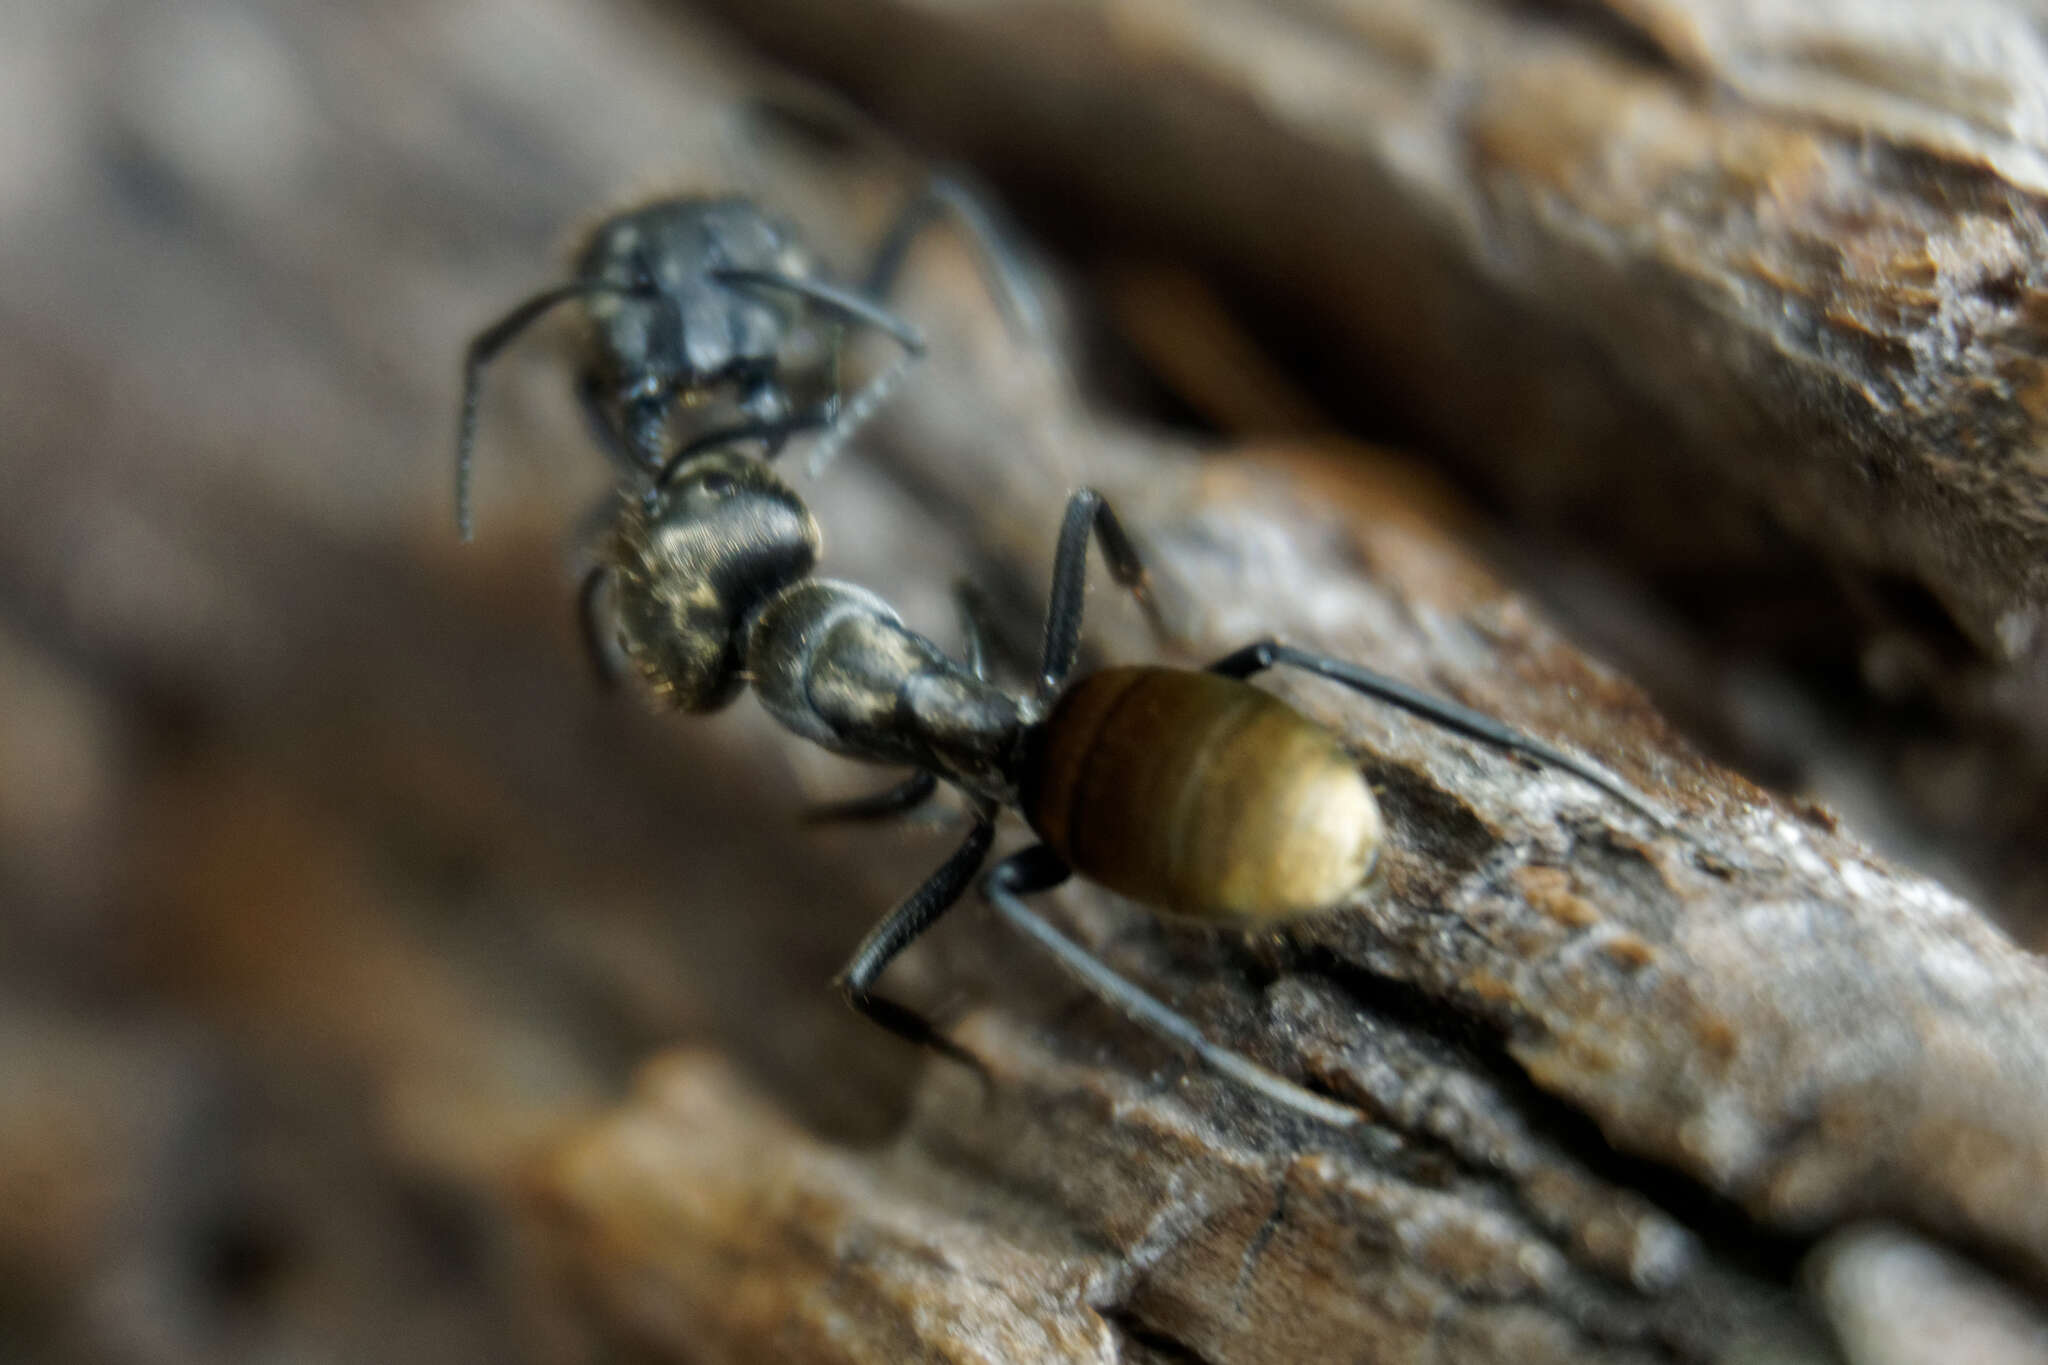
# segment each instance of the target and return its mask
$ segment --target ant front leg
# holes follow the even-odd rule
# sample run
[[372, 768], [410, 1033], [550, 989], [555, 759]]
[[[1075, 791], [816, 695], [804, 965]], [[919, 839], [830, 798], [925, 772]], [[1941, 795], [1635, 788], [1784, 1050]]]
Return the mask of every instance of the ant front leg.
[[616, 689], [627, 668], [615, 643], [613, 626], [606, 602], [610, 580], [608, 570], [600, 565], [589, 569], [576, 596], [579, 631], [590, 663], [600, 685], [608, 690]]
[[1447, 730], [1575, 775], [1652, 821], [1658, 828], [1669, 828], [1668, 821], [1630, 787], [1591, 764], [1510, 727], [1484, 713], [1443, 698], [1433, 696], [1396, 679], [1333, 657], [1266, 640], [1240, 648], [1210, 665], [1208, 671], [1240, 680], [1281, 664], [1299, 668], [1406, 711]]
[[730, 286], [788, 293], [805, 300], [827, 314], [886, 333], [899, 344], [902, 353], [841, 406], [810, 455], [806, 469], [814, 477], [822, 473], [853, 433], [872, 416], [913, 367], [926, 356], [927, 345], [922, 331], [864, 295], [815, 278], [759, 270], [728, 268], [711, 271], [713, 279]]
[[772, 460], [790, 436], [831, 425], [835, 421], [839, 407], [837, 396], [830, 396], [813, 405], [774, 419], [745, 421], [703, 432], [680, 445], [661, 465], [649, 489], [649, 499], [656, 498], [673, 480], [679, 470], [696, 456], [712, 450], [720, 450], [745, 441], [760, 441], [765, 445], [764, 459]]
[[636, 481], [647, 477], [649, 465], [624, 439], [616, 421], [607, 407], [603, 382], [595, 372], [585, 371], [579, 375], [576, 384], [576, 397], [587, 428], [595, 441], [622, 473]]
[[1190, 1021], [1145, 993], [1060, 932], [1025, 905], [1021, 897], [1056, 887], [1071, 875], [1070, 869], [1044, 844], [1014, 854], [990, 870], [981, 883], [984, 896], [1013, 928], [1045, 950], [1100, 998], [1143, 1027], [1186, 1049], [1210, 1069], [1280, 1104], [1334, 1126], [1353, 1126], [1362, 1118], [1359, 1111], [1324, 1098], [1207, 1039]]
[[1152, 594], [1149, 575], [1128, 534], [1106, 500], [1094, 489], [1083, 488], [1072, 495], [1068, 502], [1057, 547], [1048, 604], [1039, 685], [1041, 698], [1050, 698], [1063, 686], [1076, 661], [1083, 618], [1089, 536], [1092, 529], [1114, 580], [1130, 592], [1145, 613], [1155, 636], [1164, 639], [1168, 635]]
[[854, 1010], [898, 1037], [940, 1053], [971, 1068], [986, 1081], [987, 1075], [979, 1060], [939, 1032], [936, 1026], [918, 1012], [874, 993], [872, 987], [889, 963], [954, 905], [973, 882], [992, 846], [995, 830], [991, 813], [984, 809], [964, 844], [919, 888], [892, 910], [864, 939], [834, 981]]

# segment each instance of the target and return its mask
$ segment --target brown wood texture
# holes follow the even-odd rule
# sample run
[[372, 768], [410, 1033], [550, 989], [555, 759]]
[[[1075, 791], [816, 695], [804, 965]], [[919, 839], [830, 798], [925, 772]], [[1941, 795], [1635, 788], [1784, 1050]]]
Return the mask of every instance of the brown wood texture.
[[[965, 363], [975, 383], [921, 382], [886, 417], [877, 447], [921, 497], [995, 546], [1046, 544], [1066, 487], [1082, 477], [1118, 495], [1157, 566], [1184, 657], [1200, 660], [1264, 630], [1419, 678], [1605, 761], [1672, 811], [1679, 833], [1659, 836], [1568, 779], [1537, 774], [1307, 681], [1276, 684], [1357, 744], [1388, 809], [1392, 840], [1387, 887], [1326, 916], [1253, 940], [1158, 928], [1081, 890], [1064, 901], [1113, 959], [1231, 1041], [1358, 1104], [1375, 1122], [1361, 1140], [1258, 1114], [1229, 1086], [1189, 1074], [1101, 1010], [1058, 1011], [1030, 1031], [1010, 1022], [1020, 979], [1037, 999], [1074, 996], [985, 934], [949, 955], [981, 1006], [960, 1028], [997, 1077], [992, 1097], [940, 1067], [906, 1134], [871, 1169], [916, 1184], [937, 1168], [1037, 1202], [990, 1218], [1014, 1237], [1064, 1222], [1069, 1239], [1041, 1260], [1030, 1298], [1055, 1292], [1089, 1251], [1146, 1267], [1124, 1296], [1077, 1290], [1121, 1334], [1213, 1359], [1391, 1358], [1435, 1340], [1456, 1359], [1716, 1358], [1741, 1332], [1797, 1333], [1773, 1286], [1812, 1233], [1869, 1216], [1899, 1216], [2041, 1272], [2044, 1091], [2035, 1078], [2048, 985], [2038, 965], [1946, 892], [1874, 860], [1820, 811], [1783, 806], [1693, 758], [1628, 687], [1582, 659], [1399, 499], [1330, 461], [1290, 477], [1195, 460], [1068, 410], [982, 310], [978, 334], [954, 323], [944, 366]], [[714, 1210], [652, 1239], [611, 1225], [659, 1184], [694, 1184], [656, 1136], [704, 1080], [679, 1067], [555, 1174], [607, 1284], [623, 1260], [694, 1303], [739, 1303], [722, 1286], [738, 1265], [771, 1279], [791, 1237], [818, 1237], [805, 1212], [762, 1227]], [[967, 1254], [940, 1228], [920, 1256], [898, 1247], [811, 1311], [866, 1321], [870, 1296], [915, 1303], [924, 1262]], [[1318, 1285], [1307, 1299], [1254, 1287], [1261, 1269]], [[940, 1358], [999, 1359], [1017, 1347], [952, 1345], [933, 1346]], [[928, 270], [918, 316], [947, 315]], [[780, 1199], [772, 1166], [743, 1208]], [[855, 1341], [842, 1358], [886, 1359], [888, 1350]], [[1128, 608], [1116, 640], [1143, 647]], [[1961, 969], [1953, 982], [1928, 977], [1935, 961]]]
[[[2027, 4], [1755, 6], [1698, 1], [1557, 5], [1458, 0], [1035, 0], [977, 3], [708, 0], [709, 7], [931, 146], [999, 173], [1021, 208], [1086, 254], [1195, 263], [1293, 353], [1299, 377], [1348, 418], [1421, 445], [1512, 511], [1534, 585], [1727, 751], [1870, 815], [1902, 815], [1893, 841], [1972, 883], [2032, 940], [2048, 920], [2048, 892], [2031, 853], [2048, 821], [2048, 488], [2041, 417], [2048, 57]], [[1779, 718], [1778, 681], [1755, 675], [1759, 654], [1801, 662], [1842, 731]], [[1235, 409], [1262, 430], [1299, 427], [1297, 406], [1254, 400]], [[1579, 563], [1592, 545], [1632, 566], [1624, 587]], [[1698, 658], [1674, 664], [1667, 610], [1685, 618]], [[1241, 375], [1214, 381], [1243, 400]]]
[[[1661, 831], [1590, 790], [1299, 677], [1269, 684], [1345, 738], [1382, 800], [1390, 831], [1385, 885], [1283, 930], [1244, 934], [1166, 923], [1084, 884], [1047, 899], [1048, 914], [1221, 1040], [1360, 1109], [1355, 1131], [1319, 1129], [1198, 1072], [1089, 998], [969, 904], [891, 971], [890, 990], [939, 1012], [992, 1079], [915, 1058], [850, 1018], [824, 985], [865, 927], [946, 853], [954, 827], [817, 834], [795, 824], [803, 800], [870, 789], [879, 777], [797, 744], [746, 703], [712, 720], [657, 715], [590, 682], [570, 618], [582, 528], [606, 479], [545, 339], [501, 365], [485, 404], [478, 544], [456, 545], [448, 500], [457, 357], [470, 331], [559, 268], [555, 248], [602, 206], [662, 184], [734, 182], [783, 206], [849, 266], [907, 185], [890, 159], [734, 142], [732, 97], [777, 73], [670, 12], [555, 4], [374, 6], [206, 0], [0, 12], [0, 479], [0, 1354], [47, 1360], [711, 1361], [1855, 1361], [1897, 1297], [1870, 1250], [1905, 1243], [1954, 1272], [1922, 1279], [1929, 1315], [2039, 1317], [2048, 1249], [2048, 972], [1957, 895], [1872, 853], [1824, 808], [1774, 797], [1706, 761], [1619, 675], [1587, 657], [1471, 552], [1468, 524], [1408, 472], [1332, 435], [1215, 446], [1084, 399], [1110, 365], [1085, 346], [1023, 344], [1006, 330], [959, 245], [940, 234], [918, 253], [902, 305], [934, 337], [933, 357], [827, 478], [801, 485], [825, 528], [827, 570], [873, 587], [948, 642], [954, 576], [981, 582], [1015, 651], [1031, 648], [1062, 499], [1084, 481], [1114, 497], [1155, 570], [1172, 639], [1157, 643], [1120, 593], [1090, 596], [1093, 659], [1195, 663], [1265, 633], [1371, 663], [1597, 759], [1672, 815]], [[1088, 300], [1047, 283], [1057, 315], [1085, 320]]]
[[1981, 4], [1950, 12], [1837, 3], [1791, 15], [1703, 0], [1559, 7], [1432, 0], [1385, 6], [1322, 0], [1029, 0], [1024, 4], [742, 0], [715, 7], [943, 142], [1035, 170], [1044, 189], [1093, 197], [1147, 222], [1166, 220], [1315, 311], [1369, 362], [1378, 386], [1532, 503], [1566, 504], [1667, 537], [1727, 534], [1700, 496], [1746, 521], [1760, 514], [1837, 558], [1915, 579], [1985, 648], [2018, 657], [2040, 648], [2048, 589], [2048, 480], [2040, 461], [2042, 193], [2048, 190], [2047, 56], [2026, 6]]

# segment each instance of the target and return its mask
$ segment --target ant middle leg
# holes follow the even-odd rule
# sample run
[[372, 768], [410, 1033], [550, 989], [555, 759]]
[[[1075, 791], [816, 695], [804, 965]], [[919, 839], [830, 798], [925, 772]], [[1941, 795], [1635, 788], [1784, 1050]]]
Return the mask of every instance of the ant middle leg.
[[874, 993], [872, 987], [891, 961], [960, 900], [986, 860], [996, 832], [991, 812], [983, 811], [964, 843], [914, 892], [897, 905], [862, 941], [834, 981], [854, 1010], [895, 1035], [964, 1064], [987, 1080], [986, 1071], [972, 1054], [944, 1036], [929, 1019], [908, 1007]]
[[1280, 664], [1299, 668], [1406, 711], [1450, 731], [1575, 775], [1665, 829], [1669, 822], [1629, 786], [1590, 763], [1514, 729], [1480, 711], [1421, 691], [1401, 681], [1347, 661], [1263, 639], [1232, 652], [1208, 666], [1208, 671], [1241, 680]]
[[1047, 845], [1036, 845], [1006, 859], [990, 869], [981, 882], [982, 894], [1009, 924], [1055, 958], [1095, 994], [1137, 1024], [1181, 1046], [1214, 1071], [1282, 1105], [1334, 1126], [1354, 1126], [1362, 1116], [1357, 1109], [1323, 1098], [1232, 1051], [1212, 1043], [1188, 1019], [1148, 995], [1056, 929], [1024, 904], [1022, 896], [1054, 888], [1072, 875], [1070, 870]]
[[937, 788], [937, 778], [930, 771], [918, 771], [896, 785], [871, 795], [811, 805], [802, 814], [803, 823], [811, 825], [831, 823], [880, 821], [910, 812], [921, 806], [933, 796]]
[[1039, 684], [1041, 697], [1049, 698], [1063, 686], [1076, 661], [1083, 617], [1087, 567], [1087, 549], [1091, 530], [1114, 580], [1130, 592], [1146, 615], [1155, 636], [1165, 639], [1167, 632], [1152, 592], [1149, 575], [1131, 539], [1107, 501], [1095, 490], [1083, 487], [1068, 500], [1058, 543], [1048, 603]]

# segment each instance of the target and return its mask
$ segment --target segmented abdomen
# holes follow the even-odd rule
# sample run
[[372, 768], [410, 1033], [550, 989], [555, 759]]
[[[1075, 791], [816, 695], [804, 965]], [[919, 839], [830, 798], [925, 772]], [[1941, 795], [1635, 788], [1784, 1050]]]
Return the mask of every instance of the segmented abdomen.
[[1205, 918], [1279, 918], [1327, 907], [1350, 891], [1371, 872], [1384, 833], [1381, 816], [1362, 775], [1335, 735], [1259, 688], [1217, 675], [1157, 667], [1103, 669], [1071, 686], [1056, 702], [1024, 771], [1020, 794], [1025, 816], [1042, 838], [1080, 874], [1154, 907]]

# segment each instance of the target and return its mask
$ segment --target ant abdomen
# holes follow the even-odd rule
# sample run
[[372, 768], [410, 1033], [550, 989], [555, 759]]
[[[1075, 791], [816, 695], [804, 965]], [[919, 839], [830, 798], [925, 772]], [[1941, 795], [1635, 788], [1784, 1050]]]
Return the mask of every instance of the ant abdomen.
[[1270, 694], [1225, 676], [1159, 667], [1111, 668], [1082, 678], [1064, 692], [1047, 718], [1019, 786], [1023, 811], [1035, 831], [1076, 871], [1131, 898], [1175, 912], [1210, 919], [1276, 919], [1328, 908], [1356, 889], [1373, 869], [1384, 836], [1382, 816], [1356, 762], [1334, 735]]

